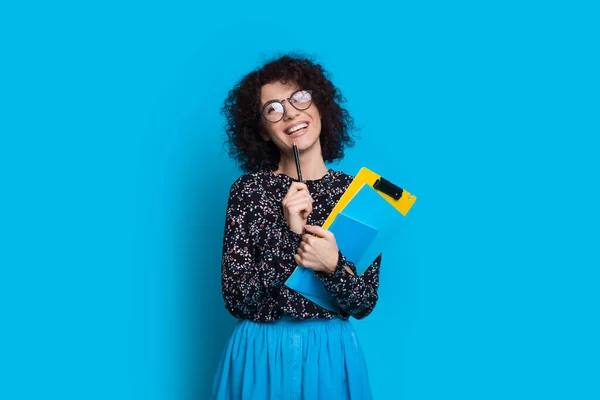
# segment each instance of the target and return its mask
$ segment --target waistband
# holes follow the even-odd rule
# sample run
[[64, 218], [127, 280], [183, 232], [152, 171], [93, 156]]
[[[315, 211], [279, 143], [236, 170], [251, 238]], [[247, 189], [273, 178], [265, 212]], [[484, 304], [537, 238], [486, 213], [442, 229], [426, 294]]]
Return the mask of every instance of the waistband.
[[344, 324], [350, 321], [339, 318], [334, 318], [330, 319], [324, 318], [300, 319], [295, 318], [286, 316], [274, 321], [266, 322], [264, 324], [283, 325], [294, 325], [292, 326], [301, 325], [316, 325], [339, 324]]

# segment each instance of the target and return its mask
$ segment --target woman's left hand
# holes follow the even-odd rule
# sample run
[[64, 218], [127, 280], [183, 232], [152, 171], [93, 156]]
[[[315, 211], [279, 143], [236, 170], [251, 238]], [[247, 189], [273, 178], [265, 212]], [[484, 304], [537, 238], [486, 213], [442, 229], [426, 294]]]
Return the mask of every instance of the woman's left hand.
[[296, 263], [310, 269], [330, 274], [334, 272], [338, 263], [339, 251], [335, 237], [333, 233], [319, 226], [305, 225], [305, 229], [307, 233], [303, 235], [302, 241], [294, 257]]

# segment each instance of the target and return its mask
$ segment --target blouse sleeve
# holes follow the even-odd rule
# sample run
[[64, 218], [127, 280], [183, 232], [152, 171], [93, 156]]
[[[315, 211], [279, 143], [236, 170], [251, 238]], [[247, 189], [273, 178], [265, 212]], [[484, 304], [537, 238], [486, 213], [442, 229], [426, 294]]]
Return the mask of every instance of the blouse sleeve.
[[[256, 244], [254, 237], [258, 233], [252, 229], [251, 223], [259, 219], [263, 223], [267, 219], [260, 219], [273, 212], [263, 200], [260, 192], [239, 180], [231, 186], [227, 208], [223, 244], [221, 276], [223, 296], [226, 308], [234, 317], [242, 319], [254, 319], [259, 314], [262, 307], [268, 306], [272, 301], [272, 294], [284, 283], [287, 277], [273, 271], [281, 270], [281, 265], [286, 262], [293, 263], [293, 255], [301, 240], [301, 236], [295, 233], [285, 226], [273, 226], [269, 233], [280, 245], [278, 249], [270, 249], [263, 251]], [[291, 253], [288, 261], [285, 255]]]
[[[343, 254], [339, 251], [339, 258], [336, 268], [333, 273], [328, 275], [319, 271], [317, 275], [324, 285], [327, 290], [334, 298], [343, 311], [357, 319], [361, 319], [367, 316], [373, 311], [378, 299], [378, 292], [380, 267], [382, 255], [381, 253], [370, 266], [365, 271], [362, 275], [358, 275], [356, 271], [356, 266], [345, 258]], [[354, 275], [350, 274], [343, 266], [348, 266], [354, 273]]]

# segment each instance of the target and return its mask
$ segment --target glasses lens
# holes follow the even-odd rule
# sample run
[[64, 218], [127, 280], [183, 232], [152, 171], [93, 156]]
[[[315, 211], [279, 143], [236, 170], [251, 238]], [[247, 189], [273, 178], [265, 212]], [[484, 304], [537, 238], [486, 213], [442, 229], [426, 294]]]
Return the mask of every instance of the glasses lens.
[[292, 98], [293, 106], [298, 109], [302, 110], [306, 109], [311, 106], [312, 98], [311, 94], [309, 91], [301, 90], [296, 92], [292, 95]]
[[278, 102], [273, 102], [266, 105], [263, 109], [263, 114], [267, 120], [272, 122], [276, 122], [282, 119], [284, 110], [282, 103]]

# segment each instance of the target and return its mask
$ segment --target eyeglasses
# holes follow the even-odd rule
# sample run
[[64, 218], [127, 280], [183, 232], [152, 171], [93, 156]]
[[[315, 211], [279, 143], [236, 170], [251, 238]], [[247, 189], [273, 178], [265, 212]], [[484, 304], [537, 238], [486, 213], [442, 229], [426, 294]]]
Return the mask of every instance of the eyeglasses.
[[309, 108], [312, 103], [312, 90], [299, 90], [291, 94], [289, 98], [281, 100], [272, 100], [267, 102], [263, 107], [260, 113], [268, 122], [278, 122], [283, 118], [285, 111], [283, 102], [287, 100], [289, 104], [298, 110], [305, 110]]

